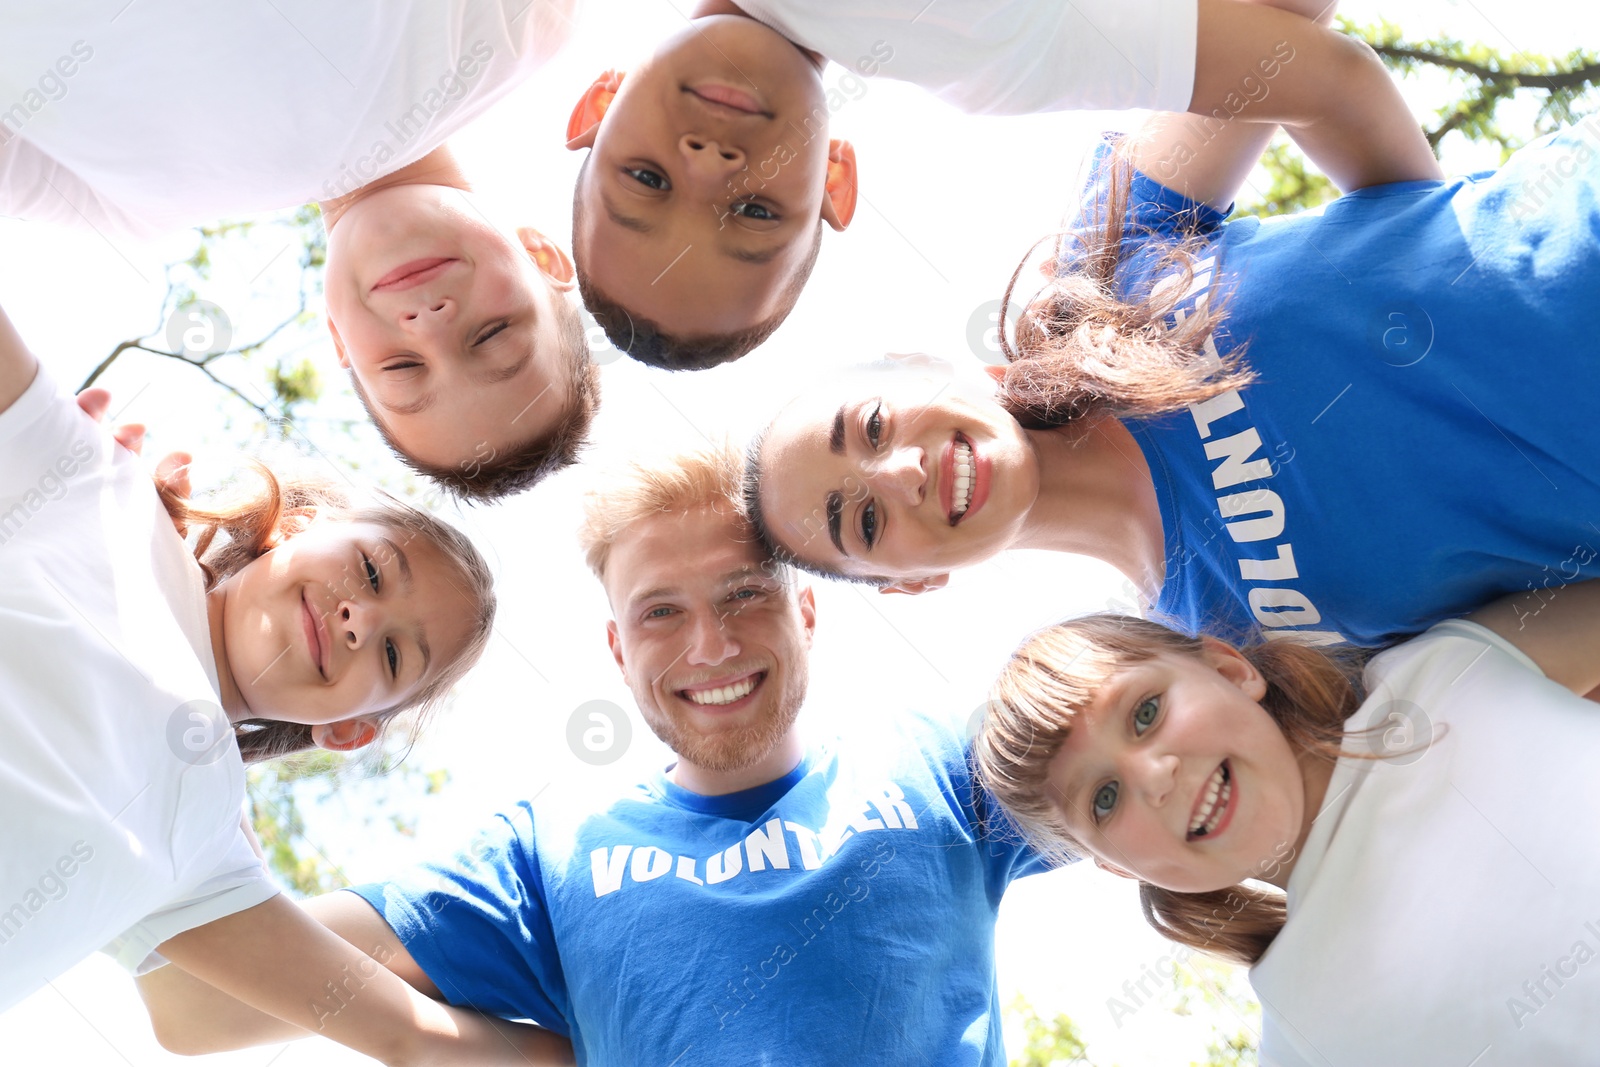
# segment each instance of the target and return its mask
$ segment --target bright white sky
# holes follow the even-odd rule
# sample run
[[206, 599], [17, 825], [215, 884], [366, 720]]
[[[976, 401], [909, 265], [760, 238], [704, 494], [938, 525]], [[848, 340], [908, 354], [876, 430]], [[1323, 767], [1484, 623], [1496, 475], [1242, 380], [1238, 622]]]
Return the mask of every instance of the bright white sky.
[[[926, 351], [977, 369], [968, 339], [975, 311], [998, 297], [1020, 257], [1067, 209], [1086, 153], [1101, 127], [1134, 124], [1138, 117], [1080, 113], [1009, 119], [966, 118], [907, 86], [879, 79], [834, 114], [833, 130], [858, 146], [863, 194], [854, 225], [845, 235], [829, 232], [813, 279], [791, 319], [762, 350], [738, 364], [702, 374], [670, 376], [623, 360], [606, 366], [595, 458], [666, 447], [729, 431], [740, 437], [760, 425], [780, 401], [827, 370], [889, 352]], [[483, 663], [411, 757], [419, 768], [449, 768], [454, 782], [422, 806], [414, 840], [365, 830], [361, 803], [335, 800], [314, 815], [308, 838], [357, 882], [376, 880], [412, 861], [450, 855], [491, 812], [546, 789], [601, 793], [668, 761], [632, 706], [604, 644], [605, 601], [573, 546], [581, 470], [504, 505], [456, 516], [485, 548], [499, 575], [502, 603], [497, 637]], [[884, 597], [849, 587], [818, 588], [819, 620], [804, 727], [813, 737], [848, 730], [851, 719], [917, 707], [968, 720], [1009, 651], [1027, 632], [1058, 618], [1128, 600], [1120, 576], [1094, 562], [1043, 553], [1019, 553], [956, 576], [947, 590], [922, 598]], [[1151, 1064], [1202, 1053], [1198, 1025], [1153, 1006], [1116, 1026], [1105, 999], [1171, 949], [1144, 926], [1131, 886], [1083, 865], [1011, 888], [1001, 914], [999, 960], [1003, 1003], [1020, 991], [1046, 1016], [1068, 1012], [1089, 1037], [1096, 1063]], [[507, 225], [532, 224], [566, 238], [577, 157], [560, 148], [570, 103], [595, 73], [648, 51], [652, 42], [682, 26], [689, 0], [594, 0], [566, 53], [454, 143], [489, 215]], [[0, 303], [57, 378], [75, 383], [118, 342], [150, 329], [163, 292], [161, 265], [193, 251], [192, 234], [144, 248], [0, 219]], [[155, 1046], [132, 986], [108, 959], [95, 957], [0, 1018], [0, 1044], [16, 1062], [143, 1065], [179, 1062]], [[236, 443], [252, 415], [191, 372], [134, 353], [102, 381], [153, 431], [148, 451]], [[1407, 6], [1402, 25], [1419, 37], [1441, 31], [1505, 48], [1553, 52], [1600, 41], [1600, 17], [1585, 4], [1426, 0]], [[215, 285], [200, 292], [232, 313], [239, 337], [265, 330], [284, 306], [259, 292], [285, 278], [277, 246], [262, 246], [257, 261], [222, 264]], [[634, 741], [620, 763], [593, 769], [570, 754], [565, 733], [573, 709], [596, 698], [630, 709]], [[327, 1042], [308, 1041], [207, 1059], [205, 1063], [280, 1067], [367, 1062]], [[354, 447], [365, 471], [401, 482], [364, 426]], [[1493, 167], [1495, 155], [1447, 144], [1447, 171]], [[310, 427], [311, 443], [336, 454], [352, 451], [348, 438]], [[1343, 9], [1359, 21], [1379, 17], [1373, 0], [1351, 0]], [[331, 388], [340, 385], [330, 349], [314, 346]]]

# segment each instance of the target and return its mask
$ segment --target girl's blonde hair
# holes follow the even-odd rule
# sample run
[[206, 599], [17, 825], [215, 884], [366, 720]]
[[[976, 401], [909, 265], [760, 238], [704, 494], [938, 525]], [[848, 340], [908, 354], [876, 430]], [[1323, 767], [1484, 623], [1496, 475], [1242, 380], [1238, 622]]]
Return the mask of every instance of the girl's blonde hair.
[[[1014, 347], [1002, 327], [998, 338], [1009, 364], [1000, 391], [1003, 405], [1027, 428], [1040, 429], [1103, 416], [1148, 417], [1174, 411], [1250, 383], [1255, 377], [1239, 360], [1243, 345], [1215, 360], [1203, 350], [1225, 315], [1221, 302], [1209, 299], [1169, 327], [1168, 319], [1185, 299], [1194, 280], [1196, 257], [1201, 248], [1197, 219], [1177, 219], [1178, 240], [1131, 226], [1126, 218], [1134, 172], [1124, 139], [1115, 143], [1100, 166], [1107, 197], [1085, 213], [1070, 232], [1054, 236], [1054, 254], [1042, 267], [1046, 282], [1018, 316]], [[1141, 275], [1164, 279], [1144, 293], [1127, 293], [1122, 268], [1130, 261], [1129, 243], [1140, 238]], [[1001, 306], [1008, 308], [1018, 282], [1033, 254], [1031, 250], [1009, 281]]]
[[[405, 703], [379, 712], [375, 717], [385, 726], [401, 712], [411, 710], [413, 740], [425, 720], [480, 657], [491, 634], [497, 604], [490, 569], [466, 535], [433, 516], [382, 493], [356, 506], [333, 482], [305, 476], [280, 477], [259, 461], [250, 463], [261, 484], [259, 490], [202, 507], [159, 486], [162, 501], [179, 530], [198, 531], [193, 550], [204, 574], [207, 592], [278, 545], [306, 529], [315, 520], [378, 524], [409, 538], [419, 536], [438, 549], [458, 572], [457, 587], [474, 601], [477, 609], [461, 652]], [[250, 763], [285, 756], [315, 748], [311, 726], [277, 720], [253, 719], [235, 723], [235, 733], [244, 762]]]
[[[1205, 646], [1201, 640], [1137, 617], [1103, 613], [1063, 622], [1034, 634], [1014, 653], [994, 686], [986, 717], [973, 745], [978, 777], [1038, 851], [1059, 861], [1086, 853], [1068, 827], [1058, 793], [1049, 780], [1049, 765], [1070, 733], [1075, 716], [1116, 672], [1164, 653], [1200, 657]], [[1264, 643], [1239, 650], [1265, 679], [1268, 688], [1260, 703], [1282, 730], [1294, 752], [1330, 762], [1350, 753], [1342, 752], [1343, 724], [1362, 702], [1359, 652], [1333, 653], [1290, 641]], [[1147, 921], [1171, 940], [1236, 963], [1254, 964], [1285, 923], [1284, 897], [1277, 892], [1241, 885], [1206, 893], [1179, 893], [1141, 882], [1141, 900]]]

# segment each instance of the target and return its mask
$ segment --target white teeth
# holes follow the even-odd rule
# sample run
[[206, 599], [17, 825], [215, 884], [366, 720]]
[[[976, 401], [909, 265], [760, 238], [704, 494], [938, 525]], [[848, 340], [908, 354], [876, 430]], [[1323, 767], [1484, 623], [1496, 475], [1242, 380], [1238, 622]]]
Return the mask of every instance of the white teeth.
[[706, 690], [684, 690], [684, 694], [693, 702], [699, 705], [724, 705], [732, 703], [748, 695], [755, 688], [756, 677], [752, 676], [732, 685]]
[[957, 519], [964, 515], [971, 503], [971, 492], [974, 480], [974, 468], [971, 446], [958, 439], [954, 444], [954, 475], [952, 489], [952, 502], [951, 517]]
[[1219, 765], [1207, 783], [1206, 797], [1197, 810], [1188, 830], [1190, 835], [1204, 836], [1215, 831], [1222, 814], [1226, 809], [1231, 798], [1232, 786], [1231, 777], [1226, 775], [1223, 766]]

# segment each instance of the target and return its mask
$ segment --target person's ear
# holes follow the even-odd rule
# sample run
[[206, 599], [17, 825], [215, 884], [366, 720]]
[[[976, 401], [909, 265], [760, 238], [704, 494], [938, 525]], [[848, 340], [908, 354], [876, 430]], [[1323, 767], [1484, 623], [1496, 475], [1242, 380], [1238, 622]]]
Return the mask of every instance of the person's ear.
[[810, 646], [813, 638], [816, 618], [816, 612], [813, 588], [809, 583], [801, 586], [796, 595], [805, 629], [807, 645]]
[[330, 316], [325, 319], [329, 330], [335, 350], [338, 364], [343, 368], [348, 370], [350, 365], [345, 346], [334, 322]]
[[918, 579], [898, 579], [879, 588], [880, 593], [897, 593], [914, 595], [942, 588], [948, 583], [949, 573], [941, 573]]
[[849, 225], [855, 212], [857, 199], [857, 169], [854, 148], [848, 141], [833, 139], [830, 144], [822, 210], [822, 218], [836, 231], [844, 231]]
[[1239, 651], [1230, 645], [1211, 636], [1202, 636], [1203, 655], [1222, 677], [1236, 686], [1251, 700], [1260, 701], [1265, 695], [1267, 686], [1264, 678], [1252, 663]]
[[378, 725], [372, 718], [360, 717], [312, 727], [312, 739], [318, 747], [331, 751], [348, 752], [361, 748], [369, 744], [377, 737]]
[[1099, 858], [1095, 858], [1094, 862], [1097, 867], [1112, 874], [1128, 879], [1136, 881], [1140, 880], [1137, 876], [1121, 867]]
[[592, 148], [600, 123], [624, 80], [625, 72], [610, 70], [601, 74], [585, 91], [572, 111], [566, 131], [566, 147], [570, 150]]
[[551, 282], [554, 288], [565, 291], [575, 288], [576, 284], [575, 268], [566, 251], [556, 242], [532, 227], [518, 227], [515, 232], [518, 239], [540, 270]]
[[612, 620], [606, 624], [608, 645], [615, 660], [626, 681], [627, 673], [621, 639], [616, 622]]

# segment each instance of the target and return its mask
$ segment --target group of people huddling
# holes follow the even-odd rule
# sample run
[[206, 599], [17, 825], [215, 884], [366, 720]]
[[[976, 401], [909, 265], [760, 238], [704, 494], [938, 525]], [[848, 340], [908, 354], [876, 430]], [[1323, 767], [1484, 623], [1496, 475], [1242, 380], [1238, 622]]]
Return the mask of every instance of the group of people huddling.
[[[180, 468], [149, 469], [96, 419], [106, 397], [66, 395], [0, 314], [0, 1007], [10, 1007], [97, 948], [133, 970], [162, 1044], [191, 1054], [319, 1033], [390, 1063], [1003, 1064], [992, 932], [1009, 881], [1081, 858], [1138, 883], [1149, 922], [1184, 947], [1246, 965], [1263, 1009], [1264, 1064], [1583, 1063], [1600, 1003], [1599, 750], [1600, 576], [1600, 340], [1591, 319], [1600, 280], [1600, 128], [1589, 122], [1536, 139], [1493, 172], [1448, 180], [1379, 59], [1302, 0], [702, 1], [687, 25], [626, 74], [610, 70], [581, 93], [565, 136], [581, 152], [571, 244], [486, 220], [443, 140], [545, 62], [570, 33], [574, 0], [228, 5], [176, 0], [105, 11], [77, 1], [0, 15], [0, 86], [20, 102], [0, 117], [0, 213], [137, 235], [316, 200], [327, 228], [326, 309], [334, 350], [384, 441], [417, 472], [477, 502], [521, 491], [577, 459], [600, 397], [582, 309], [633, 359], [687, 372], [742, 358], [780, 327], [805, 285], [826, 230], [845, 231], [857, 203], [854, 149], [829, 135], [823, 69], [916, 82], [970, 113], [1152, 108], [1135, 132], [1106, 138], [1043, 270], [995, 280], [1021, 308], [1001, 366], [970, 373], [932, 358], [889, 358], [822, 381], [783, 405], [749, 448], [647, 457], [593, 478], [580, 538], [612, 611], [609, 646], [646, 722], [677, 756], [671, 767], [598, 805], [548, 792], [489, 819], [457, 856], [348, 891], [292, 903], [272, 883], [241, 815], [246, 765], [311, 749], [356, 750], [437, 705], [486, 648], [496, 611], [492, 573], [469, 539], [426, 511], [257, 467], [241, 495], [191, 500]], [[1011, 547], [1082, 553], [1115, 566], [1142, 594], [1144, 614], [1075, 617], [1027, 637], [1003, 670], [975, 739], [937, 719], [898, 715], [822, 744], [800, 740], [815, 601], [800, 572], [918, 594]], [[1234, 196], [1280, 125], [1344, 193], [1321, 211], [1228, 220]], [[1062, 900], [1060, 935], [1094, 919]]]

